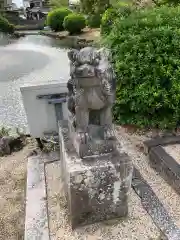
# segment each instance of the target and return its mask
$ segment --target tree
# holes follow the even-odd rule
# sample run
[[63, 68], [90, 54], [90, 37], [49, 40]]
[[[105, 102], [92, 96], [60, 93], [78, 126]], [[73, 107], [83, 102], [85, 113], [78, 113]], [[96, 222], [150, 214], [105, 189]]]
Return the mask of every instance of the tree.
[[55, 8], [68, 7], [69, 5], [69, 0], [49, 0], [49, 4], [54, 10]]
[[89, 15], [96, 14], [96, 13], [100, 13], [100, 14], [104, 12], [110, 5], [110, 1], [108, 0], [80, 0], [81, 10], [85, 13]]

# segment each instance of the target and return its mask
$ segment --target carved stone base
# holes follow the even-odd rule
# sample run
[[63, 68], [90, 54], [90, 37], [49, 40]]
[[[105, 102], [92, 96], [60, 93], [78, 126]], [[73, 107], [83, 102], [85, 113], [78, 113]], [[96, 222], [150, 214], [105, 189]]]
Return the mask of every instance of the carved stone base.
[[130, 160], [127, 154], [116, 151], [110, 154], [106, 154], [85, 160], [78, 157], [77, 153], [69, 136], [69, 133], [66, 120], [59, 124], [60, 146], [60, 157], [62, 165], [62, 175], [65, 194], [67, 198], [69, 214], [71, 222], [73, 228], [79, 225], [83, 225], [114, 218], [127, 216], [128, 212], [128, 206], [127, 199], [129, 190], [131, 185], [132, 173], [133, 168]]
[[89, 125], [89, 138], [85, 144], [81, 143], [78, 135], [73, 128], [71, 124], [72, 123], [69, 123], [70, 129], [70, 135], [74, 146], [76, 151], [80, 157], [81, 158], [88, 158], [92, 156], [96, 157], [95, 156], [103, 154], [108, 154], [113, 152], [116, 151], [117, 143], [117, 141], [115, 137], [110, 138], [112, 139], [105, 140], [104, 137], [104, 130], [101, 126], [95, 125]]
[[105, 154], [109, 154], [115, 151], [116, 149], [116, 141], [114, 140], [107, 140], [109, 141], [93, 139], [93, 141], [88, 141], [87, 144], [83, 144], [79, 142], [79, 140], [78, 136], [75, 136], [74, 139], [74, 145], [78, 154], [81, 157], [79, 158], [84, 158], [88, 159], [90, 156], [90, 159], [93, 155], [95, 157], [98, 155]]

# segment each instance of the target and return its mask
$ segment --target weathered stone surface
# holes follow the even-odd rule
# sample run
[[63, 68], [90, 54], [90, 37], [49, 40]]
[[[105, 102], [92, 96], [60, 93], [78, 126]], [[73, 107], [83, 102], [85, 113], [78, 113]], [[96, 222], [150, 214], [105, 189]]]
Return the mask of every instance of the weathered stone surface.
[[32, 156], [28, 158], [27, 171], [27, 179], [26, 202], [26, 207], [25, 226], [25, 230], [24, 239], [27, 240], [49, 240], [48, 216], [47, 213], [46, 192], [45, 181], [44, 168], [44, 164], [41, 158], [38, 154], [37, 156]]
[[105, 49], [97, 49], [89, 47], [79, 50], [71, 50], [68, 54], [70, 61], [70, 73], [71, 79], [67, 82], [68, 92], [68, 102], [69, 116], [67, 121], [61, 122], [59, 126], [60, 154], [60, 158], [62, 162], [62, 173], [72, 227], [74, 227], [80, 224], [85, 224], [116, 217], [122, 217], [126, 216], [128, 212], [127, 197], [129, 189], [131, 185], [132, 173], [132, 164], [127, 154], [121, 153], [118, 147], [118, 142], [115, 136], [113, 127], [111, 110], [115, 97], [115, 79], [113, 70], [110, 61], [110, 53]]
[[144, 143], [146, 152], [148, 153], [151, 149], [152, 148], [158, 146], [164, 146], [169, 144], [173, 144], [180, 143], [180, 136], [169, 136], [167, 137], [159, 137], [149, 140], [145, 141]]
[[[113, 70], [110, 61], [110, 53], [105, 49], [101, 49], [99, 50], [91, 47], [87, 47], [80, 50], [71, 50], [68, 54], [70, 61], [70, 72], [71, 78], [68, 82], [67, 86], [69, 91], [68, 98], [68, 108], [70, 112], [69, 123], [72, 134], [71, 136], [78, 155], [82, 158], [91, 155], [95, 155], [103, 153], [111, 152], [115, 150], [113, 140], [114, 135], [111, 110], [115, 97], [115, 79]], [[94, 124], [100, 128], [103, 134], [94, 136], [92, 133], [94, 128]]]
[[168, 184], [172, 186], [177, 193], [180, 194], [180, 167], [179, 165], [174, 158], [169, 155], [161, 146], [155, 146], [157, 147], [152, 147], [149, 153], [149, 160], [151, 167], [155, 169]]
[[125, 217], [128, 213], [128, 205], [127, 200], [128, 196], [128, 192], [131, 186], [132, 172], [133, 168], [130, 160], [127, 154], [121, 153], [118, 149], [112, 153], [103, 154], [93, 157], [91, 156], [86, 159], [82, 159], [78, 156], [71, 139], [69, 138], [68, 121], [64, 121], [59, 124], [60, 154], [62, 174], [64, 184], [64, 188], [67, 198], [69, 212], [71, 223], [73, 228], [81, 224], [87, 224], [107, 219], [118, 217]]

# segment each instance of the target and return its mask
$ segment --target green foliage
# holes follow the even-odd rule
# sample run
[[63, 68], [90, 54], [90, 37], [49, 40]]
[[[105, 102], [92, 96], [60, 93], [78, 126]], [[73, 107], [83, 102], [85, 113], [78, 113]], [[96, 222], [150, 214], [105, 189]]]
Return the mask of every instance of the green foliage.
[[105, 12], [102, 17], [101, 24], [101, 33], [104, 34], [109, 34], [110, 31], [112, 27], [112, 25], [114, 21], [117, 16], [117, 10], [113, 8], [108, 8]]
[[45, 0], [50, 2], [49, 3], [49, 4], [52, 8], [53, 9], [61, 8], [64, 7], [68, 7], [68, 2], [69, 4], [68, 0]]
[[167, 5], [172, 6], [178, 6], [180, 4], [180, 0], [152, 0], [153, 3], [157, 6]]
[[86, 21], [85, 17], [82, 14], [73, 13], [69, 14], [69, 15], [65, 17], [64, 22], [63, 24], [65, 29], [71, 34], [80, 33], [82, 29], [84, 29], [86, 26]]
[[116, 0], [112, 1], [112, 0], [110, 2], [111, 8], [116, 8], [118, 10], [120, 8], [130, 6], [134, 3], [130, 0], [122, 1]]
[[162, 7], [142, 10], [131, 14], [127, 17], [118, 17], [115, 22], [109, 35], [105, 37], [105, 45], [111, 49], [114, 67], [117, 77], [116, 100], [114, 108], [114, 118], [118, 123], [135, 124], [141, 126], [151, 127], [170, 128], [174, 127], [179, 124], [180, 116], [180, 40], [180, 7], [170, 7], [164, 6]]
[[14, 31], [14, 25], [10, 24], [8, 20], [2, 16], [0, 14], [0, 32], [7, 33], [13, 33]]
[[70, 10], [66, 8], [60, 8], [58, 9], [52, 10], [52, 11], [48, 13], [47, 19], [47, 23], [50, 28], [55, 31], [60, 31], [64, 29], [63, 26], [63, 22], [65, 17], [69, 15], [68, 14], [72, 13], [71, 10]]
[[80, 4], [82, 12], [86, 13], [84, 14], [93, 15], [98, 13], [100, 14], [104, 12], [110, 5], [109, 0], [80, 0]]
[[104, 34], [109, 34], [111, 30], [112, 26], [118, 16], [119, 18], [123, 17], [126, 17], [130, 15], [133, 9], [131, 5], [126, 3], [120, 2], [117, 6], [119, 7], [117, 8], [110, 8], [105, 11], [102, 17], [101, 24], [101, 33]]
[[89, 27], [94, 28], [99, 28], [101, 24], [101, 14], [97, 14], [99, 13], [88, 16], [87, 23]]

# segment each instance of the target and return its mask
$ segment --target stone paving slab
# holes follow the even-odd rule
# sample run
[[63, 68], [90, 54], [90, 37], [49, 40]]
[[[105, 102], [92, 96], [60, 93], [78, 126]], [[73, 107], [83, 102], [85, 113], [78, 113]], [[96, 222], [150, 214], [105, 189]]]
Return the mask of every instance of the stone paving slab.
[[44, 167], [44, 163], [41, 163], [40, 158], [39, 156], [32, 156], [28, 158], [27, 171], [27, 180], [26, 201], [26, 206], [25, 227], [25, 233], [24, 240], [49, 240], [49, 234], [48, 221], [47, 210], [46, 191], [45, 182]]

